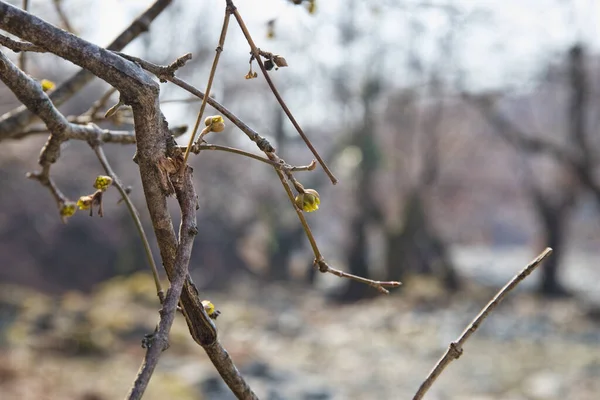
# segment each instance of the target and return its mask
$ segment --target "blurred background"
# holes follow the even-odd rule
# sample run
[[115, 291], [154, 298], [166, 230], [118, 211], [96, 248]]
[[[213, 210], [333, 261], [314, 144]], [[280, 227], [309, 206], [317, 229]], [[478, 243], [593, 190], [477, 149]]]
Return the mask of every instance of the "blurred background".
[[[237, 1], [237, 6], [260, 49], [284, 56], [290, 66], [269, 72], [292, 112], [341, 182], [333, 187], [321, 169], [295, 174], [304, 185], [320, 192], [321, 208], [307, 217], [323, 253], [332, 266], [373, 279], [402, 280], [403, 286], [384, 297], [369, 287], [314, 271], [310, 246], [272, 168], [228, 153], [206, 151], [191, 158], [200, 205], [197, 238], [189, 271], [202, 294], [223, 312], [217, 323], [223, 343], [262, 399], [409, 399], [440, 356], [496, 291], [548, 245], [555, 250], [550, 259], [518, 288], [467, 343], [463, 357], [449, 367], [431, 389], [426, 399], [598, 399], [600, 388], [600, 3], [593, 0], [478, 1], [442, 0]], [[37, 158], [47, 134], [0, 142], [0, 398], [5, 399], [121, 399], [133, 381], [144, 352], [139, 343], [158, 321], [158, 302], [140, 238], [115, 189], [106, 192], [103, 219], [80, 211], [63, 225], [48, 190], [24, 175], [38, 169]], [[214, 97], [272, 143], [289, 164], [306, 165], [313, 159], [261, 77], [247, 81], [249, 49], [238, 26], [232, 20], [212, 91]], [[177, 75], [204, 91], [221, 28], [225, 1], [176, 1], [124, 52], [164, 65], [189, 51], [195, 56]], [[232, 399], [203, 352], [190, 338], [183, 318], [176, 318], [169, 350], [164, 353], [147, 393], [147, 399]], [[150, 0], [29, 1], [32, 13], [104, 47], [151, 4]], [[88, 194], [102, 169], [87, 143], [69, 141], [51, 172], [61, 190], [71, 199]], [[109, 144], [104, 147], [115, 172], [129, 185], [153, 246], [154, 239], [131, 146]], [[172, 84], [161, 84], [163, 110], [171, 126], [193, 125], [201, 102]], [[64, 82], [79, 68], [48, 54], [27, 54], [27, 72], [35, 78]], [[66, 115], [80, 115], [110, 88], [97, 79], [59, 109]], [[259, 151], [230, 123], [223, 133], [208, 135], [207, 142]], [[19, 101], [0, 83], [0, 115], [15, 109]], [[119, 129], [132, 129], [125, 109]], [[189, 133], [177, 139], [183, 146]]]

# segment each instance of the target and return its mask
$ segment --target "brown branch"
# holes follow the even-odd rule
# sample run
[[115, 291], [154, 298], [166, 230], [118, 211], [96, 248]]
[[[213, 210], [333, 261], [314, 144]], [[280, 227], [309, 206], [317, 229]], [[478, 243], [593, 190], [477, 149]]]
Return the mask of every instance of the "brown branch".
[[[116, 51], [121, 50], [142, 33], [148, 31], [150, 25], [154, 20], [173, 0], [156, 0], [150, 7], [130, 24], [106, 49]], [[7, 139], [21, 131], [34, 120], [36, 114], [21, 106], [4, 115], [0, 120], [0, 141]], [[53, 91], [50, 97], [55, 106], [58, 107], [74, 96], [78, 91], [95, 77], [90, 71], [84, 69], [77, 73]], [[35, 45], [48, 49], [47, 42], [41, 42]]]
[[338, 181], [306, 135], [303, 131], [276, 88], [270, 77], [260, 56], [260, 51], [254, 42], [239, 12], [231, 0], [227, 0], [227, 7], [231, 8], [232, 12], [238, 23], [251, 49], [251, 53], [256, 60], [270, 88], [283, 110], [307, 146], [318, 161], [321, 166], [330, 179], [333, 184], [336, 184]]
[[401, 286], [401, 282], [395, 281], [378, 281], [369, 279], [352, 274], [333, 268], [326, 263], [324, 259], [319, 260], [315, 259], [314, 263], [321, 273], [330, 273], [337, 276], [341, 278], [346, 278], [361, 283], [365, 284], [374, 288], [383, 294], [389, 294], [389, 290], [386, 289], [386, 287], [397, 287]]
[[[177, 241], [166, 201], [167, 188], [163, 186], [167, 156], [178, 161], [181, 155], [172, 154], [176, 149], [158, 100], [160, 86], [136, 65], [108, 51], [61, 30], [0, 0], [0, 28], [34, 44], [43, 44], [51, 52], [89, 70], [118, 90], [125, 103], [131, 105], [135, 124], [137, 144], [137, 160], [148, 207], [165, 269], [172, 285], [165, 302], [156, 340], [152, 342], [154, 349], [152, 354], [163, 350], [170, 325], [179, 298], [192, 338], [205, 349], [218, 371], [238, 398], [251, 399], [257, 398], [239, 373], [217, 339], [217, 333], [200, 300], [198, 291], [186, 271], [193, 233], [187, 215], [182, 219], [181, 246]], [[191, 201], [195, 210], [196, 201], [190, 175], [185, 173], [185, 180], [172, 182], [183, 214], [189, 213]], [[154, 359], [152, 355], [147, 357], [132, 393], [138, 393], [152, 373]], [[64, 117], [57, 122], [49, 121], [51, 131], [57, 131], [59, 136], [65, 131]], [[178, 289], [183, 275], [183, 288]], [[181, 290], [181, 298], [177, 292]]]
[[485, 319], [501, 302], [508, 293], [512, 290], [538, 267], [544, 259], [552, 253], [552, 248], [547, 248], [541, 253], [520, 272], [511, 279], [493, 298], [481, 311], [456, 341], [451, 343], [447, 351], [439, 361], [422, 384], [413, 398], [413, 400], [421, 400], [428, 390], [450, 362], [460, 357], [463, 352], [463, 345], [479, 327]]

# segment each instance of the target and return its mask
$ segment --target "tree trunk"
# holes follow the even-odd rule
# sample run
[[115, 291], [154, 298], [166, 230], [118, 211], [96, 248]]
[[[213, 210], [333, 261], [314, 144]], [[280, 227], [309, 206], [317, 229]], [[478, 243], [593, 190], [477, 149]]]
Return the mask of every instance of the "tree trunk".
[[551, 297], [559, 297], [568, 296], [570, 293], [561, 282], [560, 273], [561, 258], [565, 242], [566, 221], [568, 216], [569, 207], [571, 197], [560, 202], [553, 202], [546, 196], [537, 189], [534, 194], [534, 198], [536, 205], [536, 210], [541, 221], [544, 233], [543, 238], [545, 244], [553, 249], [553, 255], [545, 263], [542, 269], [542, 277], [537, 291], [544, 296]]
[[442, 280], [446, 288], [453, 291], [458, 289], [459, 283], [455, 269], [448, 255], [447, 247], [443, 240], [437, 235], [429, 225], [427, 215], [423, 205], [421, 189], [415, 188], [407, 197], [407, 202], [404, 208], [404, 216], [401, 228], [396, 227], [387, 230], [386, 235], [387, 252], [386, 259], [387, 280], [401, 280], [411, 273], [435, 276]]

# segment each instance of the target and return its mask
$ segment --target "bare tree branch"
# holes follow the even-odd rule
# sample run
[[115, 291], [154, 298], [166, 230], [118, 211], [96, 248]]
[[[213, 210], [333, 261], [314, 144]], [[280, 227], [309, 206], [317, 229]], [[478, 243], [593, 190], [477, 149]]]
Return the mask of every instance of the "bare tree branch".
[[[173, 0], [157, 0], [146, 11], [130, 24], [106, 49], [117, 51], [121, 50], [142, 33], [147, 31], [154, 20]], [[32, 122], [36, 115], [30, 111], [26, 107], [22, 106], [6, 114], [0, 118], [0, 141], [7, 139], [16, 134]], [[94, 78], [93, 74], [84, 69], [80, 71], [53, 91], [50, 97], [57, 108], [68, 100], [89, 82]], [[41, 42], [37, 46], [47, 49], [46, 42]]]
[[[186, 272], [190, 254], [195, 225], [190, 222], [189, 212], [192, 199], [195, 208], [196, 201], [190, 175], [185, 173], [183, 181], [176, 180], [169, 186], [164, 186], [165, 180], [173, 179], [165, 165], [183, 159], [168, 129], [166, 121], [159, 107], [159, 86], [139, 66], [111, 52], [65, 32], [0, 0], [0, 28], [34, 44], [42, 45], [51, 52], [88, 70], [119, 90], [122, 100], [132, 108], [136, 131], [137, 151], [136, 161], [139, 166], [146, 199], [165, 269], [172, 285], [164, 305], [159, 326], [157, 340], [152, 342], [156, 346], [151, 359], [147, 357], [147, 366], [142, 367], [136, 388], [142, 388], [147, 376], [151, 375], [153, 369], [152, 364], [166, 344], [167, 336], [180, 292], [182, 308], [191, 334], [195, 341], [203, 346], [219, 372], [236, 396], [242, 399], [252, 399], [256, 397], [218, 341], [216, 329], [204, 309], [195, 286]], [[182, 212], [181, 243], [177, 241], [165, 197], [170, 194], [172, 189], [177, 196]], [[69, 122], [63, 117], [57, 121], [49, 121], [49, 129], [58, 131], [58, 143]]]
[[501, 303], [505, 296], [538, 267], [544, 259], [552, 253], [552, 248], [547, 248], [541, 253], [520, 272], [511, 279], [480, 312], [460, 336], [457, 341], [451, 343], [448, 349], [422, 384], [413, 398], [413, 400], [421, 400], [426, 393], [446, 367], [452, 361], [459, 358], [463, 352], [463, 345], [478, 328], [489, 314]]
[[[398, 287], [402, 283], [395, 281], [376, 281], [343, 272], [329, 266], [322, 255], [302, 210], [296, 205], [295, 197], [288, 181], [294, 182], [294, 187], [300, 192], [304, 190], [302, 186], [294, 178], [292, 174], [294, 168], [290, 166], [276, 154], [275, 150], [268, 141], [248, 126], [231, 112], [212, 98], [207, 97], [207, 102], [244, 132], [273, 163], [274, 168], [287, 195], [298, 216], [315, 256], [314, 265], [323, 273], [330, 273], [339, 277], [351, 279], [368, 285], [375, 288], [384, 295], [390, 292], [383, 286]], [[174, 72], [188, 60], [191, 59], [191, 55], [187, 54], [181, 57], [169, 66], [160, 66], [138, 58], [120, 53], [116, 53], [138, 64], [143, 68], [154, 74], [162, 81], [169, 81], [204, 100], [205, 94], [190, 84], [174, 76]], [[313, 170], [309, 166], [296, 170]]]
[[[589, 155], [585, 156], [589, 151], [582, 138], [583, 133], [578, 133], [574, 136], [581, 138], [574, 140], [578, 146], [578, 154], [551, 142], [542, 139], [528, 134], [521, 129], [510, 119], [494, 108], [494, 105], [485, 99], [477, 98], [467, 94], [463, 94], [463, 99], [476, 108], [486, 120], [504, 140], [522, 150], [531, 153], [547, 154], [569, 167], [576, 174], [579, 179], [592, 193], [600, 205], [600, 182], [597, 182], [595, 178]], [[575, 112], [571, 117], [577, 129], [579, 123], [578, 119], [582, 117]]]

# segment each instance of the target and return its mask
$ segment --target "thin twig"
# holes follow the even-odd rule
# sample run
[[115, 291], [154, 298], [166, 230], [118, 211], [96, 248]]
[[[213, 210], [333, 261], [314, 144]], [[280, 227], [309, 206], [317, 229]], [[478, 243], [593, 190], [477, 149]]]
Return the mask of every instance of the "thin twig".
[[192, 103], [196, 102], [203, 101], [201, 98], [195, 97], [189, 97], [191, 98], [179, 99], [171, 99], [161, 100], [160, 103], [161, 105], [165, 104], [178, 103]]
[[202, 100], [201, 106], [189, 141], [188, 146], [184, 155], [184, 160], [181, 168], [185, 168], [189, 154], [201, 121], [207, 102], [207, 98], [210, 97], [210, 92], [220, 56], [223, 50], [227, 32], [231, 11], [230, 7], [226, 6], [225, 14], [221, 32], [218, 45], [215, 51], [215, 55], [208, 80], [205, 92], [205, 96]]
[[[354, 279], [355, 275], [344, 273], [331, 267], [323, 268], [324, 259], [319, 249], [315, 239], [303, 213], [295, 204], [295, 197], [291, 188], [285, 176], [295, 170], [293, 167], [287, 170], [282, 167], [273, 166], [297, 214], [309, 241], [315, 257], [316, 263], [320, 266], [319, 270], [324, 273], [328, 272], [345, 278]], [[234, 114], [214, 99], [207, 97], [207, 103], [213, 107], [246, 134], [252, 141], [256, 143], [259, 149], [264, 152], [271, 161], [277, 165], [286, 164], [283, 160], [278, 157], [273, 146]], [[190, 93], [201, 98], [205, 97], [203, 93], [192, 85], [177, 77], [168, 71], [168, 67], [160, 66], [139, 58], [120, 53], [118, 54], [137, 63], [143, 68], [162, 79], [172, 82]], [[388, 286], [395, 287], [402, 283], [396, 281], [386, 282], [374, 281], [359, 277], [361, 283], [362, 282], [376, 288], [384, 293], [388, 292], [382, 287], [384, 283]], [[297, 167], [297, 170], [311, 170], [315, 168], [312, 162], [311, 164], [305, 167]]]
[[[27, 174], [28, 178], [36, 180], [45, 187], [48, 188], [56, 203], [59, 210], [69, 201], [67, 197], [60, 191], [52, 179], [49, 174], [49, 168], [47, 173], [43, 171], [39, 172], [31, 172]], [[64, 216], [61, 221], [66, 222], [66, 218]]]
[[105, 155], [102, 147], [100, 141], [90, 142], [90, 144], [107, 175], [111, 177], [115, 186], [121, 195], [133, 220], [144, 247], [145, 253], [152, 272], [157, 293], [160, 303], [163, 304], [165, 299], [157, 267], [153, 257], [150, 245], [141, 221], [139, 214], [127, 192], [123, 186], [119, 178], [112, 169]]
[[285, 177], [284, 172], [286, 173], [289, 180], [295, 183], [295, 179], [289, 171], [283, 171], [277, 170], [278, 176], [295, 210], [308, 239], [315, 257], [314, 263], [322, 273], [330, 273], [339, 277], [354, 280], [358, 282], [363, 283], [375, 288], [380, 292], [384, 294], [389, 294], [389, 291], [383, 286], [392, 287], [397, 287], [401, 285], [401, 283], [397, 281], [377, 281], [351, 274], [336, 269], [329, 266], [322, 255], [309, 225], [302, 210], [297, 205], [291, 188]]
[[[212, 144], [193, 144], [190, 152], [197, 154], [203, 150], [214, 150], [227, 152], [251, 158], [276, 167], [280, 167], [280, 164], [269, 159], [243, 150], [227, 146]], [[188, 150], [184, 147], [180, 147], [184, 151]]]
[[99, 100], [98, 100], [82, 115], [89, 116], [93, 121], [98, 119], [97, 115], [100, 111], [100, 110], [104, 108], [112, 95], [117, 91], [114, 87], [110, 87]]
[[238, 23], [251, 49], [251, 52], [259, 65], [262, 72], [270, 88], [280, 105], [295, 128], [301, 137], [320, 164], [325, 172], [328, 176], [333, 184], [336, 184], [338, 181], [319, 154], [303, 131], [276, 88], [269, 75], [260, 56], [260, 51], [254, 42], [239, 12], [231, 0], [227, 0], [227, 6], [232, 8], [232, 12]]
[[436, 365], [422, 384], [413, 398], [413, 400], [421, 400], [428, 390], [450, 362], [460, 357], [463, 352], [463, 345], [469, 338], [479, 327], [484, 320], [500, 303], [508, 293], [512, 290], [538, 267], [544, 259], [552, 253], [552, 248], [547, 248], [541, 253], [520, 272], [511, 279], [492, 299], [481, 311], [459, 337], [457, 341], [451, 343], [448, 349]]
[[353, 280], [367, 285], [377, 289], [380, 293], [385, 294], [389, 294], [389, 291], [384, 287], [397, 287], [401, 286], [401, 282], [395, 281], [378, 281], [369, 279], [345, 272], [334, 268], [330, 266], [322, 259], [321, 260], [315, 259], [314, 263], [318, 268], [320, 272], [325, 273], [330, 273], [337, 276], [341, 278], [345, 278]]
[[312, 171], [316, 168], [317, 162], [316, 160], [312, 160], [310, 164], [305, 166], [294, 166], [289, 170], [293, 172], [304, 171]]

